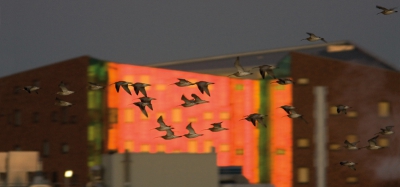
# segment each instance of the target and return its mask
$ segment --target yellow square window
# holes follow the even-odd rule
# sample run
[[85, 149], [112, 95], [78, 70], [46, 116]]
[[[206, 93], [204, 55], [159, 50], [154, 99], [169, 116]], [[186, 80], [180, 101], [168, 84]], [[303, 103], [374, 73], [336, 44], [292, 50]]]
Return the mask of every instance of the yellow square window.
[[134, 121], [134, 117], [133, 110], [132, 108], [127, 108], [126, 110], [125, 108], [124, 115], [125, 120], [123, 120], [127, 123], [132, 123]]
[[207, 140], [203, 143], [204, 145], [204, 152], [206, 153], [210, 153], [212, 149], [213, 145], [213, 144], [212, 140]]
[[389, 117], [390, 115], [390, 104], [387, 102], [379, 102], [378, 105], [378, 113], [379, 117]]
[[308, 183], [309, 181], [309, 168], [304, 167], [300, 167], [299, 169], [298, 167], [297, 174], [297, 179], [298, 183]]
[[181, 113], [181, 109], [177, 108], [175, 109], [173, 109], [172, 112], [172, 121], [175, 122], [181, 122], [182, 115]]
[[195, 140], [191, 140], [189, 141], [188, 142], [188, 152], [191, 153], [196, 153], [198, 152], [197, 145], [197, 141]]
[[230, 115], [229, 112], [221, 112], [219, 116], [220, 119], [222, 120], [226, 120], [230, 119]]
[[205, 112], [203, 115], [203, 117], [205, 120], [209, 120], [213, 119], [213, 113], [211, 112]]

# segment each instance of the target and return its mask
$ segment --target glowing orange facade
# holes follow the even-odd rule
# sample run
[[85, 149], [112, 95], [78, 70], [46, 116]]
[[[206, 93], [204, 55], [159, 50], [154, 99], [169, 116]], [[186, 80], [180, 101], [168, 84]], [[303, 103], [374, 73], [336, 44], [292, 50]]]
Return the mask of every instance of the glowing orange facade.
[[[117, 93], [114, 86], [109, 86], [106, 95], [108, 118], [106, 146], [108, 150], [116, 150], [121, 153], [127, 150], [132, 152], [199, 153], [209, 153], [214, 146], [217, 156], [217, 166], [242, 166], [244, 176], [252, 183], [262, 182], [267, 167], [270, 172], [271, 183], [278, 187], [291, 186], [292, 177], [291, 150], [292, 143], [291, 126], [291, 120], [287, 118], [280, 118], [285, 114], [275, 108], [284, 104], [291, 105], [291, 86], [270, 86], [269, 82], [255, 80], [237, 79], [220, 76], [161, 69], [110, 62], [105, 62], [104, 66], [107, 74], [107, 83], [111, 84], [117, 81], [123, 81], [148, 83], [152, 86], [146, 87], [147, 95], [158, 99], [152, 102], [154, 111], [146, 109], [150, 117], [146, 118], [132, 102], [140, 101], [136, 98], [142, 97], [141, 93], [129, 95], [122, 89]], [[182, 135], [187, 133], [186, 126], [191, 122], [197, 133], [204, 133], [201, 137], [190, 139], [184, 137], [171, 140], [165, 140], [159, 137], [166, 134], [153, 129], [158, 126], [157, 118], [162, 115], [166, 124], [174, 127], [175, 135]], [[177, 78], [184, 78], [192, 82], [201, 80], [216, 83], [209, 86], [211, 96], [201, 94], [196, 85], [187, 87], [179, 87], [171, 84], [178, 81]], [[267, 132], [263, 126], [255, 127], [249, 122], [242, 120], [244, 116], [253, 113], [260, 113], [265, 110], [269, 116]], [[190, 99], [192, 92], [211, 103], [193, 106], [187, 108], [180, 106], [182, 93]], [[222, 125], [230, 130], [213, 133], [203, 129], [211, 128], [210, 123], [223, 122]], [[266, 153], [260, 154], [260, 147], [267, 141], [269, 149]], [[261, 162], [266, 154], [270, 156], [269, 163]], [[89, 128], [89, 134], [94, 134], [95, 127]], [[264, 133], [270, 133], [270, 139], [266, 139]], [[265, 99], [272, 101], [265, 105]]]

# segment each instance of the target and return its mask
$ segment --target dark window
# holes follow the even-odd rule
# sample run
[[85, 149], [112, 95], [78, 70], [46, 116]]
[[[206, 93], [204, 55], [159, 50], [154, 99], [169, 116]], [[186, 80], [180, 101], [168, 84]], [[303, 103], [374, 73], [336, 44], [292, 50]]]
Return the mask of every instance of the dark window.
[[51, 114], [51, 118], [52, 122], [57, 122], [58, 120], [58, 112], [57, 111], [53, 111]]
[[18, 94], [21, 90], [22, 89], [24, 88], [17, 86], [15, 86], [13, 90], [14, 95], [15, 94]]
[[38, 123], [39, 121], [39, 113], [38, 112], [34, 112], [32, 115], [32, 122], [34, 123]]
[[40, 81], [38, 80], [34, 80], [33, 82], [33, 86], [37, 86], [40, 87]]
[[15, 110], [14, 113], [14, 125], [19, 126], [21, 125], [21, 111], [19, 110]]
[[118, 122], [117, 120], [118, 118], [118, 109], [116, 108], [109, 108], [108, 110], [109, 118], [109, 122], [110, 124], [114, 124]]
[[71, 117], [70, 115], [70, 123], [72, 124], [76, 124], [77, 122], [77, 116], [76, 115], [72, 115]]
[[47, 157], [45, 156], [49, 156], [50, 150], [50, 145], [48, 141], [47, 140], [43, 142], [43, 149], [42, 156]]
[[19, 145], [15, 145], [14, 148], [15, 151], [21, 151], [22, 150], [20, 146]]
[[64, 106], [61, 110], [61, 117], [60, 115], [61, 119], [61, 123], [63, 124], [66, 124], [68, 121], [68, 109], [65, 107]]
[[61, 147], [61, 151], [64, 155], [65, 154], [69, 152], [69, 145], [67, 143], [63, 143]]

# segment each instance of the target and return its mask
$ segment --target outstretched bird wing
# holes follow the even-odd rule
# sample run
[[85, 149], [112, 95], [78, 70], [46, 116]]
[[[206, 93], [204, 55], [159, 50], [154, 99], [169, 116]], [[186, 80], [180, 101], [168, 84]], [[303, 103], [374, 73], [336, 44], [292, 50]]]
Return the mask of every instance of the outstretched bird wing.
[[234, 63], [234, 65], [238, 72], [244, 72], [245, 70], [244, 69], [240, 64], [240, 62], [239, 57], [237, 57]]

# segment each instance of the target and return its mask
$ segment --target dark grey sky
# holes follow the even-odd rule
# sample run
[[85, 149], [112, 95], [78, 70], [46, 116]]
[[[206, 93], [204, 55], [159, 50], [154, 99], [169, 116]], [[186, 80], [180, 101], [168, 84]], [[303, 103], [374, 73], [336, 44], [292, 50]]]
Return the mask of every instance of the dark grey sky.
[[145, 64], [212, 56], [310, 44], [306, 41], [299, 41], [307, 36], [304, 32], [311, 32], [323, 37], [328, 41], [349, 40], [389, 63], [400, 66], [400, 12], [389, 16], [375, 15], [381, 10], [374, 8], [378, 4], [389, 8], [400, 6], [400, 0], [356, 0], [352, 1], [346, 0], [324, 1], [311, 0], [291, 1], [287, 0], [275, 1], [204, 0], [200, 1], [175, 0], [165, 1], [132, 1], [124, 0], [118, 1], [90, 0], [80, 1], [76, 0], [62, 1], [27, 0], [9, 1], [0, 1], [1, 16], [0, 31], [0, 76], [6, 75], [83, 55], [88, 55], [101, 59], [127, 63]]

